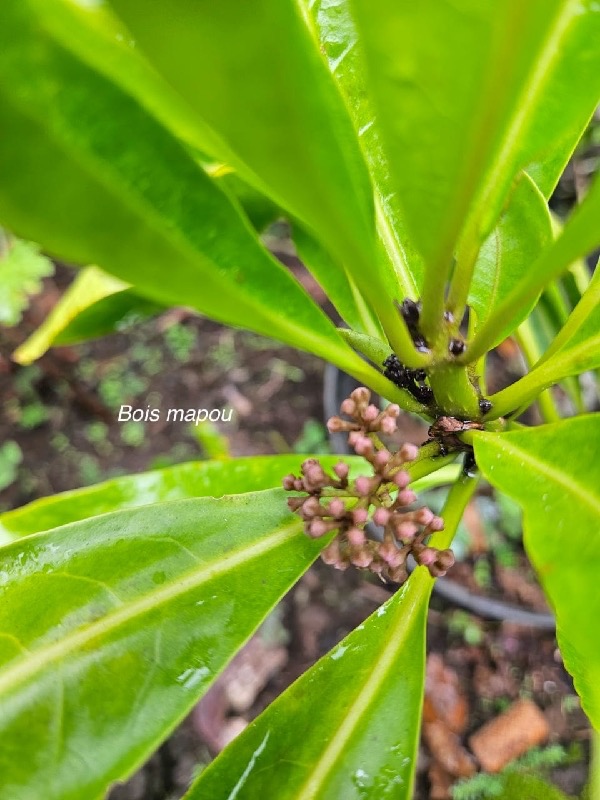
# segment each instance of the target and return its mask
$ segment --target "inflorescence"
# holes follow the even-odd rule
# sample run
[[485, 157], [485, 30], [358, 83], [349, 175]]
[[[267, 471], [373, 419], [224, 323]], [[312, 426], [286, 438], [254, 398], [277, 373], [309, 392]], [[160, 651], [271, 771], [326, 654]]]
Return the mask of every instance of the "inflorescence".
[[[433, 532], [443, 530], [444, 522], [427, 507], [413, 508], [417, 496], [408, 486], [412, 478], [404, 467], [418, 457], [418, 447], [405, 443], [396, 453], [391, 453], [381, 441], [378, 434], [391, 435], [397, 430], [398, 405], [389, 405], [382, 411], [370, 403], [371, 395], [367, 388], [359, 387], [341, 404], [341, 411], [349, 420], [334, 416], [328, 422], [329, 432], [347, 432], [350, 446], [371, 465], [372, 473], [349, 480], [349, 466], [341, 461], [333, 467], [334, 476], [328, 475], [317, 459], [307, 459], [301, 466], [301, 476], [287, 475], [282, 482], [286, 490], [304, 493], [287, 499], [290, 509], [301, 516], [305, 524], [305, 532], [313, 539], [338, 531], [321, 555], [324, 561], [339, 569], [345, 569], [350, 565], [369, 570], [386, 580], [401, 583], [408, 577], [407, 558], [412, 554], [417, 564], [427, 567], [433, 577], [443, 576], [455, 561], [451, 549], [439, 550], [424, 542]], [[384, 530], [381, 542], [368, 537], [366, 527], [370, 521]]]

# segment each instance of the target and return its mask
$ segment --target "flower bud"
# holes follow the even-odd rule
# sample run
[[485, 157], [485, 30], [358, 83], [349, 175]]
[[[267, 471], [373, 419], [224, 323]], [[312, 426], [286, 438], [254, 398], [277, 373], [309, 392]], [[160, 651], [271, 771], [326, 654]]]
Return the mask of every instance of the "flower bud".
[[438, 552], [436, 561], [435, 563], [437, 567], [446, 571], [454, 565], [455, 561], [455, 557], [453, 552], [449, 549], [445, 549]]
[[395, 433], [397, 429], [397, 424], [395, 419], [389, 416], [384, 416], [381, 421], [380, 426], [380, 431], [386, 435], [391, 435]]
[[387, 449], [382, 449], [377, 452], [374, 457], [373, 462], [375, 466], [380, 468], [385, 466], [391, 458], [391, 454]]
[[321, 519], [315, 519], [308, 525], [307, 532], [311, 538], [318, 538], [324, 535], [332, 529], [332, 524], [328, 523]]
[[364, 531], [357, 527], [352, 527], [346, 532], [346, 537], [350, 545], [355, 548], [357, 547], [361, 547], [365, 544], [366, 540], [366, 536]]
[[333, 416], [328, 419], [326, 424], [327, 428], [330, 433], [336, 433], [341, 432], [347, 430], [347, 423], [343, 421], [339, 416]]
[[364, 421], [369, 423], [375, 421], [379, 415], [379, 410], [375, 405], [371, 404], [363, 411], [362, 418]]
[[402, 506], [406, 506], [416, 501], [417, 497], [414, 491], [407, 489], [403, 489], [398, 493], [396, 501], [398, 505]]
[[367, 522], [368, 518], [368, 510], [363, 507], [358, 507], [352, 510], [352, 517], [354, 524], [359, 526], [363, 525]]
[[444, 520], [438, 516], [434, 516], [432, 520], [428, 524], [427, 526], [430, 532], [440, 531], [444, 529]]
[[399, 417], [400, 413], [400, 407], [396, 404], [391, 404], [386, 407], [384, 414], [390, 417], [395, 418]]
[[413, 444], [405, 443], [401, 448], [399, 452], [400, 458], [405, 462], [409, 462], [413, 461], [417, 458], [419, 450], [417, 446]]
[[366, 497], [370, 495], [372, 488], [372, 480], [365, 476], [358, 476], [355, 481], [355, 489], [358, 495]]
[[401, 489], [405, 489], [409, 484], [411, 479], [409, 473], [404, 470], [400, 470], [393, 475], [392, 479], [393, 483]]
[[361, 549], [356, 552], [351, 554], [350, 559], [351, 563], [355, 566], [359, 568], [367, 568], [371, 563], [373, 559], [372, 555], [369, 551], [365, 549]]
[[304, 500], [304, 502], [302, 505], [302, 513], [305, 518], [311, 518], [318, 515], [322, 512], [322, 509], [319, 502], [317, 498], [312, 495]]
[[357, 406], [365, 406], [369, 403], [371, 396], [371, 392], [365, 387], [357, 387], [350, 395], [351, 399], [354, 400]]
[[341, 461], [333, 467], [333, 471], [340, 480], [343, 480], [347, 478], [349, 472], [349, 468], [347, 464]]
[[373, 521], [375, 524], [383, 527], [387, 524], [390, 518], [390, 512], [387, 508], [380, 507], [375, 510], [373, 514]]
[[344, 515], [346, 510], [344, 502], [339, 498], [336, 497], [329, 502], [328, 507], [329, 512], [333, 517], [338, 518]]
[[418, 523], [422, 525], [427, 526], [433, 521], [434, 515], [432, 511], [427, 507], [423, 507], [416, 510], [414, 514], [414, 520]]
[[435, 563], [438, 555], [438, 551], [433, 548], [426, 547], [418, 553], [419, 554], [414, 556], [417, 563], [423, 566], [429, 566]]
[[296, 479], [293, 474], [289, 474], [284, 477], [282, 481], [283, 488], [289, 491], [293, 490], [295, 487], [295, 483]]
[[346, 398], [342, 403], [340, 407], [340, 411], [346, 415], [352, 417], [356, 416], [356, 403], [350, 398]]
[[373, 452], [374, 448], [373, 442], [366, 436], [361, 436], [363, 437], [358, 438], [354, 447], [356, 453], [361, 456], [366, 457], [370, 456]]
[[394, 529], [398, 538], [403, 541], [407, 541], [413, 539], [418, 530], [418, 526], [414, 523], [410, 521], [405, 521], [400, 522], [394, 526]]

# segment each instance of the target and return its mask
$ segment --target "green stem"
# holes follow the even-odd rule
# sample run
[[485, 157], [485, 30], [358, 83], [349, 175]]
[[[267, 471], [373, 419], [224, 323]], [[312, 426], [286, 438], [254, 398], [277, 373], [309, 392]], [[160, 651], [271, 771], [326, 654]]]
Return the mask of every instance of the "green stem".
[[478, 419], [481, 415], [479, 404], [479, 396], [470, 378], [467, 368], [448, 362], [444, 362], [431, 368], [428, 373], [429, 380], [434, 393], [436, 403], [443, 414], [468, 419]]
[[440, 549], [447, 549], [451, 544], [466, 507], [478, 484], [479, 477], [470, 477], [462, 474], [453, 485], [449, 493], [441, 513], [445, 526], [444, 530], [436, 533], [432, 536], [429, 544], [433, 547]]
[[390, 301], [384, 305], [380, 302], [376, 308], [381, 324], [393, 350], [404, 365], [412, 368], [425, 367], [431, 362], [431, 355], [427, 353], [421, 353], [416, 350], [410, 334], [396, 307]]
[[447, 465], [452, 463], [456, 459], [457, 454], [453, 453], [443, 456], [440, 455], [440, 450], [439, 443], [434, 442], [420, 446], [418, 457], [416, 459], [403, 467], [411, 477], [411, 482], [419, 479], [435, 472]]
[[445, 304], [445, 289], [451, 265], [449, 261], [447, 267], [430, 264], [425, 272], [423, 288], [421, 297], [422, 307], [420, 318], [420, 328], [431, 348], [435, 350], [443, 327]]

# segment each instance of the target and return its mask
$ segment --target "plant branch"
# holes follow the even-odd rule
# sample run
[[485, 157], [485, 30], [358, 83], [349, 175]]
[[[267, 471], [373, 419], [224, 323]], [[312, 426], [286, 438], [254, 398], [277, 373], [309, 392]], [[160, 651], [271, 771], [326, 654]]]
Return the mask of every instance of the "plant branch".
[[440, 549], [447, 549], [451, 544], [466, 507], [479, 482], [479, 476], [473, 477], [461, 474], [450, 490], [441, 514], [445, 524], [444, 530], [436, 533], [430, 539], [430, 546]]

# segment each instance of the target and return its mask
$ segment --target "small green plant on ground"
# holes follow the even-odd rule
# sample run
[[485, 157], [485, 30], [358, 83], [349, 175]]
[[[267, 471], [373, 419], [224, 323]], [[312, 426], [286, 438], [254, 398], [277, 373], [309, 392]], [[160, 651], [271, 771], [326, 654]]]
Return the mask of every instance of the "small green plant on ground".
[[[600, 564], [600, 419], [586, 403], [599, 400], [595, 372], [600, 366], [600, 272], [591, 276], [582, 260], [600, 244], [600, 183], [597, 179], [565, 221], [552, 218], [549, 199], [600, 99], [600, 8], [596, 0], [257, 0], [253, 2], [4, 0], [0, 44], [0, 224], [55, 257], [84, 267], [39, 332], [16, 351], [15, 360], [28, 364], [52, 345], [86, 340], [172, 306], [184, 306], [218, 321], [309, 351], [341, 368], [363, 385], [333, 425], [350, 433], [356, 454], [343, 459], [287, 455], [183, 464], [51, 497], [2, 515], [3, 557], [0, 614], [0, 794], [12, 800], [97, 798], [134, 771], [184, 716], [280, 599], [320, 554], [337, 567], [356, 566], [404, 583], [389, 601], [299, 679], [202, 773], [187, 794], [188, 800], [230, 798], [410, 798], [413, 790], [423, 689], [426, 615], [433, 581], [452, 565], [451, 543], [466, 504], [482, 479], [522, 507], [526, 550], [556, 616], [560, 650], [593, 728], [600, 727], [600, 652], [592, 632], [600, 611], [597, 577]], [[343, 323], [337, 327], [260, 239], [270, 221], [289, 223], [296, 249]], [[512, 334], [527, 366], [524, 376], [498, 390], [487, 388], [488, 353]], [[419, 415], [429, 424], [429, 441], [417, 450], [387, 448], [382, 437], [403, 411]], [[98, 388], [112, 407], [145, 390], [145, 378], [112, 374]], [[449, 485], [440, 515], [414, 505], [415, 491]], [[384, 541], [373, 541], [363, 529], [368, 518], [385, 527]], [[543, 424], [526, 427], [519, 415], [536, 403]], [[212, 363], [235, 364], [235, 348], [227, 344]], [[383, 413], [365, 399], [370, 391], [390, 402]], [[171, 343], [175, 358], [192, 346], [187, 336]], [[409, 551], [420, 564], [409, 578], [404, 567]], [[9, 258], [0, 264], [14, 285], [15, 263]], [[90, 462], [81, 479], [96, 478]]]

